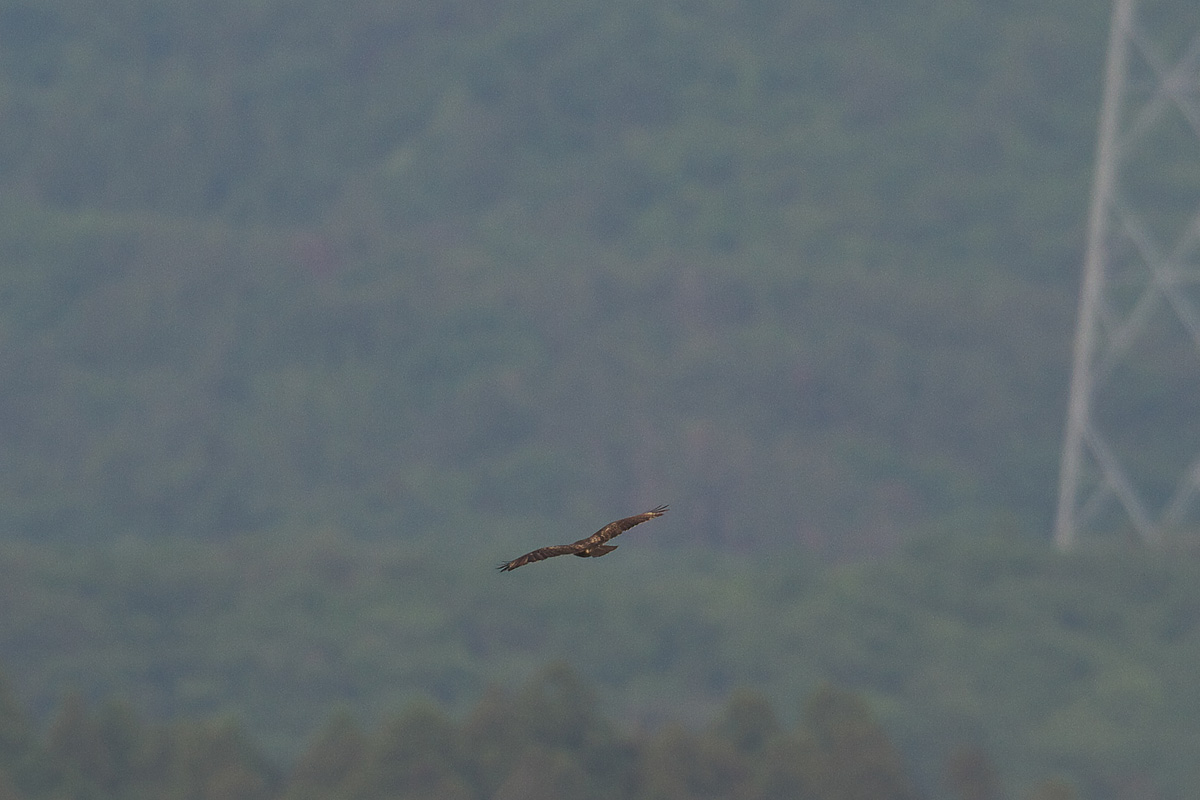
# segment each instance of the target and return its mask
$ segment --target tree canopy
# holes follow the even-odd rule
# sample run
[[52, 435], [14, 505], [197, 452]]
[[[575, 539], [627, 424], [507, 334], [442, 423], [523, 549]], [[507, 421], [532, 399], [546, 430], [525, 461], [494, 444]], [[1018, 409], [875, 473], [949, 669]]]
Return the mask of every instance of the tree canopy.
[[[813, 693], [797, 726], [778, 725], [764, 696], [745, 692], [734, 695], [716, 720], [695, 730], [675, 725], [654, 732], [622, 730], [596, 712], [593, 693], [565, 664], [546, 667], [515, 694], [494, 687], [461, 722], [434, 705], [419, 704], [388, 714], [374, 731], [363, 731], [345, 714], [336, 714], [287, 769], [273, 765], [234, 720], [175, 720], [168, 724], [148, 723], [117, 701], [93, 710], [75, 694], [65, 699], [45, 739], [36, 737], [23, 719], [0, 707], [0, 725], [20, 728], [27, 756], [42, 765], [36, 774], [15, 769], [8, 760], [0, 762], [0, 795], [7, 800], [143, 800], [190, 800], [194, 798], [235, 798], [239, 800], [309, 800], [313, 798], [448, 800], [593, 798], [597, 800], [697, 800], [715, 798], [814, 800], [917, 800], [899, 753], [860, 697], [827, 685]], [[972, 800], [969, 780], [958, 800]], [[1058, 783], [1042, 782], [1031, 797]], [[1066, 786], [1061, 800], [1076, 796]]]
[[[1150, 784], [1167, 796], [1198, 785], [1194, 553], [1132, 553], [1111, 541], [1071, 558], [1046, 552], [1107, 22], [1107, 5], [1090, 2], [679, 0], [339, 0], [0, 0], [0, 647], [34, 721], [55, 720], [41, 740], [0, 690], [0, 798], [52, 789], [76, 797], [169, 786], [249, 798], [311, 792], [597, 796], [634, 784], [661, 797], [747, 791], [829, 797], [826, 770], [844, 749], [870, 748], [871, 762], [838, 773], [902, 798], [948, 779], [965, 797], [1032, 787], [1060, 772], [1095, 798]], [[1200, 362], [1173, 322], [1161, 322], [1117, 366], [1123, 389], [1096, 409], [1149, 497], [1163, 497], [1200, 448]], [[671, 520], [583, 572], [544, 566], [537, 582], [493, 582], [499, 559], [665, 501]], [[1175, 117], [1130, 162], [1156, 234], [1191, 222], [1197, 177], [1193, 131]], [[564, 747], [485, 686], [515, 686], [541, 663], [566, 658], [601, 700], [561, 695], [561, 674], [525, 695], [572, 744]], [[1165, 57], [1181, 52], [1194, 17], [1186, 3], [1142, 0], [1138, 10]], [[320, 729], [291, 786], [276, 764]], [[632, 752], [617, 720], [653, 729]], [[688, 724], [712, 718], [729, 700], [714, 734]], [[787, 719], [809, 697], [817, 719]], [[606, 763], [587, 762], [580, 735]], [[470, 762], [464, 744], [488, 741]]]
[[[737, 549], [807, 544], [837, 556], [884, 550], [932, 521], [1037, 531], [1049, 526], [1106, 23], [1104, 6], [1075, 0], [1046, 4], [747, 2], [437, 2], [270, 0], [247, 4], [7, 2], [0, 9], [0, 361], [10, 379], [0, 384], [0, 524], [36, 536], [97, 537], [137, 531], [216, 537], [325, 520], [365, 534], [444, 535], [513, 517], [598, 519], [617, 507], [669, 500], [703, 541]], [[1170, 348], [1136, 361], [1145, 377], [1109, 411], [1118, 429], [1142, 433], [1148, 409], [1167, 430], [1186, 430], [1199, 396]], [[1163, 489], [1189, 437], [1146, 439], [1147, 482]], [[1186, 154], [1159, 147], [1158, 172], [1187, 176]], [[1148, 3], [1157, 30], [1173, 31], [1169, 5]], [[1164, 195], [1164, 220], [1187, 204], [1179, 192]]]
[[[605, 725], [653, 731], [712, 720], [732, 746], [759, 754], [827, 682], [853, 690], [867, 702], [923, 792], [940, 785], [945, 764], [978, 748], [987, 753], [1002, 784], [1020, 789], [1054, 774], [1071, 778], [1089, 798], [1118, 798], [1121, 784], [1148, 780], [1164, 798], [1184, 797], [1200, 778], [1193, 727], [1200, 710], [1193, 669], [1200, 649], [1200, 562], [1190, 552], [1157, 553], [1124, 546], [1057, 555], [1040, 543], [961, 534], [924, 539], [893, 558], [830, 569], [794, 559], [681, 551], [646, 540], [596, 560], [561, 559], [501, 576], [488, 553], [439, 552], [410, 542], [376, 542], [325, 533], [273, 542], [129, 541], [100, 546], [0, 543], [0, 644], [23, 704], [40, 721], [64, 714], [63, 687], [76, 687], [88, 703], [120, 695], [149, 720], [240, 716], [254, 740], [278, 761], [291, 761], [309, 741], [325, 743], [310, 756], [332, 774], [348, 773], [357, 757], [340, 748], [365, 727], [396, 738], [381, 766], [454, 740], [430, 717], [421, 736], [384, 721], [389, 710], [411, 707], [459, 716], [489, 744], [477, 753], [492, 792], [504, 781], [495, 771], [518, 758], [508, 747], [524, 736], [618, 759], [619, 741]], [[552, 659], [567, 660], [577, 671], [550, 671], [493, 715], [488, 686], [515, 687]], [[19, 727], [0, 727], [0, 763], [26, 746]], [[853, 732], [858, 717], [849, 714], [846, 747], [871, 745]], [[819, 704], [805, 711], [818, 738], [825, 712]], [[434, 784], [457, 769], [452, 746], [446, 771], [430, 774]], [[810, 780], [784, 772], [769, 779], [788, 785]], [[800, 758], [814, 743], [786, 744]]]

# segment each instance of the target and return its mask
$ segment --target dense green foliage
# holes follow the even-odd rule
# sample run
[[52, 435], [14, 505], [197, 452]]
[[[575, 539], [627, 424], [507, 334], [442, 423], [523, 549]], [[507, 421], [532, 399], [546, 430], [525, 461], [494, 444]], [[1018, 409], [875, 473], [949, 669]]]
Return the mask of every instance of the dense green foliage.
[[[659, 723], [708, 719], [738, 686], [757, 688], [789, 710], [827, 679], [863, 692], [929, 791], [949, 758], [957, 784], [986, 784], [977, 749], [995, 754], [998, 773], [1023, 792], [1047, 774], [1066, 773], [1094, 799], [1124, 798], [1148, 785], [1171, 799], [1200, 783], [1193, 735], [1200, 705], [1192, 674], [1200, 649], [1195, 558], [1120, 552], [1051, 556], [1039, 544], [1050, 517], [1108, 7], [1095, 1], [713, 0], [252, 0], [0, 0], [0, 651], [36, 718], [47, 719], [68, 685], [90, 699], [124, 693], [151, 720], [237, 713], [271, 757], [290, 753], [342, 704], [380, 731], [369, 735], [332, 722], [378, 771], [413, 721], [381, 717], [421, 695], [442, 713], [465, 713], [489, 684], [514, 685], [555, 657], [576, 665], [614, 718], [646, 724], [645, 758], [721, 763], [725, 749]], [[1115, 375], [1133, 378], [1097, 412], [1153, 499], [1162, 497], [1200, 445], [1200, 363], [1171, 320], [1136, 341]], [[1193, 215], [1197, 172], [1188, 127], [1176, 120], [1139, 153], [1130, 196], [1150, 203], [1151, 231], [1164, 235]], [[493, 563], [664, 501], [672, 516], [611, 557], [498, 578]], [[204, 752], [238, 753], [216, 779], [249, 797], [287, 787], [230, 725], [180, 733], [162, 757], [184, 774]], [[72, 730], [93, 725], [129, 732], [128, 709], [93, 718], [78, 700], [46, 747], [99, 781]], [[1145, 0], [1140, 9], [1168, 55], [1193, 21], [1185, 4]], [[810, 554], [849, 558], [892, 550], [922, 534], [898, 559], [821, 572]], [[33, 746], [0, 701], [0, 760]], [[35, 758], [0, 783], [0, 799], [49, 777]], [[561, 781], [599, 780], [570, 753], [549, 756]], [[430, 778], [444, 797], [461, 790], [457, 762]], [[357, 755], [332, 748], [314, 757], [348, 765]], [[438, 716], [443, 743], [468, 734]]]
[[[0, 730], [13, 735], [0, 743], [0, 796], [7, 800], [187, 800], [198, 797], [218, 800], [484, 800], [699, 800], [704, 797], [746, 800], [914, 800], [918, 798], [897, 751], [860, 697], [823, 685], [806, 700], [800, 725], [790, 729], [779, 722], [767, 698], [747, 691], [734, 693], [715, 720], [699, 731], [676, 725], [653, 731], [624, 732], [601, 713], [590, 688], [563, 664], [546, 669], [515, 695], [493, 688], [459, 724], [434, 704], [416, 704], [386, 717], [374, 732], [366, 732], [346, 713], [336, 713], [287, 770], [276, 769], [232, 720], [147, 725], [127, 703], [109, 702], [93, 712], [77, 695], [66, 699], [42, 742], [0, 685]], [[1000, 791], [985, 755], [976, 749], [954, 757], [951, 782], [958, 800], [1001, 799]], [[1028, 796], [1034, 799], [1072, 800], [1074, 793], [1062, 781], [1047, 781]]]
[[[0, 5], [0, 357], [7, 379], [0, 384], [0, 521], [8, 531], [76, 537], [132, 532], [218, 535], [325, 520], [361, 533], [447, 534], [494, 525], [500, 516], [598, 518], [641, 502], [672, 502], [698, 538], [740, 549], [808, 543], [836, 554], [880, 550], [933, 518], [1035, 531], [1049, 522], [1106, 20], [1104, 5], [1078, 0], [1044, 3], [655, 2], [284, 0], [221, 4], [4, 0]], [[1183, 398], [1164, 410], [1167, 424], [1196, 410]], [[1140, 416], [1139, 394], [1121, 408]]]
[[574, 664], [612, 717], [651, 731], [671, 722], [697, 722], [711, 716], [740, 686], [765, 693], [785, 716], [826, 679], [865, 693], [926, 788], [937, 787], [943, 762], [964, 748], [983, 747], [1008, 785], [1026, 788], [1045, 775], [1067, 775], [1096, 800], [1124, 797], [1121, 787], [1149, 780], [1163, 798], [1184, 798], [1200, 780], [1200, 752], [1193, 732], [1200, 707], [1194, 667], [1200, 657], [1200, 564], [1194, 556], [1122, 549], [1061, 556], [1037, 546], [990, 539], [930, 541], [886, 562], [819, 570], [785, 560], [680, 552], [658, 546], [649, 534], [596, 561], [554, 560], [505, 574], [494, 573], [492, 555], [398, 543], [372, 544], [327, 532], [267, 546], [257, 539], [223, 544], [127, 541], [83, 548], [6, 544], [0, 551], [0, 643], [22, 698], [40, 719], [50, 717], [64, 687], [77, 687], [93, 698], [123, 694], [152, 719], [239, 714], [270, 753], [286, 757], [340, 707], [368, 723], [419, 699], [463, 714], [491, 683], [515, 687], [551, 658]]

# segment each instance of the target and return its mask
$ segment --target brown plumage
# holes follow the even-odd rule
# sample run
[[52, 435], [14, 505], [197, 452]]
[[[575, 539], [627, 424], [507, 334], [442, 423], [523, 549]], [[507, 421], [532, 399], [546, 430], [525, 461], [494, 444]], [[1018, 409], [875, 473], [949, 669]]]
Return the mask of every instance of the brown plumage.
[[592, 535], [571, 544], [550, 546], [540, 548], [511, 561], [499, 565], [498, 569], [502, 571], [510, 571], [524, 565], [556, 556], [571, 554], [581, 557], [599, 557], [616, 549], [617, 545], [605, 545], [609, 540], [637, 525], [666, 513], [668, 506], [662, 505], [647, 512], [611, 522]]

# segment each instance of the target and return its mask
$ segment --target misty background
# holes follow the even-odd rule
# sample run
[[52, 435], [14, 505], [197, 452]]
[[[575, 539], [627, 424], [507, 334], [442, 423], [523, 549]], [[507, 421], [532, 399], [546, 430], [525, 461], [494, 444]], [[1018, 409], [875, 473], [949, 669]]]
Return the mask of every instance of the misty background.
[[[1090, 798], [1185, 797], [1198, 772], [1200, 564], [1185, 537], [1167, 554], [1131, 547], [1121, 534], [1066, 556], [1049, 545], [1109, 10], [1097, 2], [573, 0], [279, 1], [0, 0], [0, 666], [33, 719], [48, 720], [67, 691], [92, 699], [122, 695], [147, 716], [233, 714], [279, 759], [292, 758], [336, 708], [370, 722], [418, 697], [459, 714], [493, 685], [516, 687], [551, 661], [570, 664], [612, 718], [635, 727], [704, 720], [740, 687], [764, 693], [787, 720], [824, 680], [861, 693], [904, 753], [923, 792], [941, 797], [944, 759], [963, 745], [983, 747], [1014, 789], [1060, 773]], [[1200, 368], [1187, 340], [1164, 326], [1132, 350], [1120, 392], [1101, 410], [1149, 497], [1164, 497], [1196, 451]], [[1200, 158], [1180, 125], [1138, 160], [1143, 198], [1164, 225], [1194, 213]], [[498, 577], [495, 564], [666, 502], [671, 514], [625, 535], [603, 561], [556, 560]], [[1170, 53], [1195, 23], [1183, 3], [1145, 2], [1139, 12]]]

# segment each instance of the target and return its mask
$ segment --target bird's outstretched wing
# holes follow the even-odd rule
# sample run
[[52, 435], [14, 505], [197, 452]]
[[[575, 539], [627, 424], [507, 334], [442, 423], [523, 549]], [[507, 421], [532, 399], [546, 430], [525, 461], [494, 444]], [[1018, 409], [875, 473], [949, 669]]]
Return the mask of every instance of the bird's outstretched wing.
[[521, 556], [516, 559], [499, 565], [498, 570], [503, 571], [510, 571], [526, 564], [544, 560], [551, 557], [581, 552], [584, 548], [579, 542], [567, 545], [558, 545], [543, 547]]
[[605, 542], [637, 525], [665, 514], [668, 509], [668, 505], [661, 505], [647, 512], [622, 519], [610, 523], [587, 539], [581, 541], [588, 542], [599, 536], [599, 543]]
[[598, 557], [612, 551], [616, 546], [605, 546], [605, 542], [641, 523], [663, 515], [668, 510], [668, 506], [662, 505], [644, 513], [628, 517], [608, 524], [592, 535], [571, 544], [543, 547], [498, 566], [499, 571], [510, 571], [524, 565], [556, 556], [571, 554], [583, 557]]

